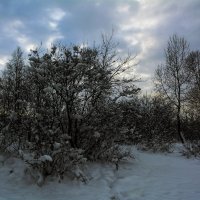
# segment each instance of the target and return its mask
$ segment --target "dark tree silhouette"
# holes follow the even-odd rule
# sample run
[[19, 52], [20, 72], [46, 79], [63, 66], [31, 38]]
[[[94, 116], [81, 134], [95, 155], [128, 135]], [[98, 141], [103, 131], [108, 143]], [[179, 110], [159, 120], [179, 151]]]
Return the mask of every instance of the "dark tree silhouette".
[[185, 71], [186, 63], [186, 59], [189, 54], [189, 45], [187, 41], [182, 37], [176, 36], [178, 35], [174, 35], [169, 39], [167, 47], [165, 50], [165, 63], [162, 65], [158, 66], [157, 71], [156, 69], [155, 79], [156, 87], [157, 91], [166, 96], [170, 102], [174, 105], [176, 109], [177, 121], [177, 132], [180, 139], [183, 144], [184, 142], [184, 137], [181, 131], [181, 113], [183, 104], [185, 101], [185, 95], [187, 91], [187, 85], [189, 77], [189, 76]]

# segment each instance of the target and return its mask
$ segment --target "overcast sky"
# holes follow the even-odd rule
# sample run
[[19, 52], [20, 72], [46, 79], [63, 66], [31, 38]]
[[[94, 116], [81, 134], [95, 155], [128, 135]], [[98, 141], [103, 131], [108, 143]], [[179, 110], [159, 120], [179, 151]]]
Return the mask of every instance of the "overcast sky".
[[0, 0], [0, 64], [1, 70], [10, 55], [15, 49], [18, 46], [22, 47], [25, 53], [37, 46], [42, 42], [44, 47], [48, 46], [58, 41], [62, 42], [66, 44], [99, 41], [101, 33], [110, 33], [113, 27], [115, 31], [115, 40], [119, 42], [122, 52], [130, 52], [137, 55], [139, 63], [134, 71], [141, 76], [145, 82], [140, 85], [144, 91], [150, 91], [152, 84], [152, 79], [156, 66], [164, 61], [164, 48], [166, 47], [167, 41], [172, 34], [177, 34], [184, 37], [190, 44], [190, 49], [195, 50], [200, 49], [200, 0]]

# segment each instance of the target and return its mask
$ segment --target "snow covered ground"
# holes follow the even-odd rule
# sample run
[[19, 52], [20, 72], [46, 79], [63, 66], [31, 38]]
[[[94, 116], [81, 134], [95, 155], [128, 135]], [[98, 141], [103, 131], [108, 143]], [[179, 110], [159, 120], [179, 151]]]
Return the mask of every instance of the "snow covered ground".
[[[31, 179], [24, 175], [24, 164], [17, 159], [13, 158], [0, 163], [0, 200], [81, 200], [200, 200], [200, 160], [194, 159], [188, 159], [181, 157], [178, 153], [164, 154], [156, 154], [145, 152], [141, 152], [134, 149], [135, 160], [127, 161], [121, 164], [118, 171], [116, 171], [113, 165], [92, 163], [86, 169], [88, 176], [90, 180], [85, 184], [81, 182], [65, 180], [60, 183], [54, 178], [48, 178], [48, 179], [43, 187], [39, 187], [33, 183]], [[0, 161], [6, 159], [1, 156], [0, 155]]]

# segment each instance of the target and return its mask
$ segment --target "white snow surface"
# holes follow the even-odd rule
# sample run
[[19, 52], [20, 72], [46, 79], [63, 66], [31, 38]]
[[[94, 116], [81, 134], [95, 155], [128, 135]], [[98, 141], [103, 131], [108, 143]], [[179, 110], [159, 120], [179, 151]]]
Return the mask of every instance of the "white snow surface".
[[42, 155], [44, 156], [40, 156], [39, 160], [44, 162], [47, 161], [52, 162], [54, 160], [50, 157], [52, 156], [46, 155]]
[[64, 200], [68, 199], [73, 200], [200, 200], [200, 160], [194, 159], [188, 159], [181, 156], [178, 152], [169, 154], [158, 154], [139, 151], [133, 148], [135, 159], [131, 160], [125, 161], [119, 166], [118, 172], [113, 165], [102, 163], [89, 163], [85, 170], [89, 180], [85, 183], [75, 180], [70, 180], [66, 178], [60, 183], [59, 183], [57, 178], [48, 177], [42, 187], [38, 187], [29, 176], [24, 174], [25, 165], [22, 161], [16, 158], [11, 158], [3, 156], [0, 156], [0, 200]]

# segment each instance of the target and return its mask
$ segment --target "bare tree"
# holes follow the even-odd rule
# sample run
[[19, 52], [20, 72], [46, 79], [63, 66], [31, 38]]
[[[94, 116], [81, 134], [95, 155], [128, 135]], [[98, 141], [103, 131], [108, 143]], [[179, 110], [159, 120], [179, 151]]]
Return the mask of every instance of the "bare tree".
[[189, 105], [191, 109], [192, 107], [193, 112], [195, 112], [194, 114], [198, 116], [199, 115], [200, 101], [200, 51], [194, 51], [190, 53], [187, 59], [187, 66], [186, 64], [187, 69], [187, 73], [189, 73], [191, 78], [189, 80], [189, 89], [188, 93]]
[[189, 74], [185, 73], [186, 59], [189, 54], [189, 45], [187, 41], [182, 37], [176, 36], [178, 35], [174, 35], [169, 38], [169, 39], [167, 47], [165, 50], [165, 63], [162, 65], [158, 66], [157, 70], [156, 71], [155, 78], [156, 88], [159, 93], [162, 94], [167, 97], [169, 101], [173, 104], [176, 110], [177, 120], [177, 132], [180, 139], [182, 143], [184, 143], [184, 139], [183, 135], [181, 131], [181, 114], [183, 106], [183, 104], [185, 101], [185, 96], [187, 89], [187, 85], [189, 77]]

